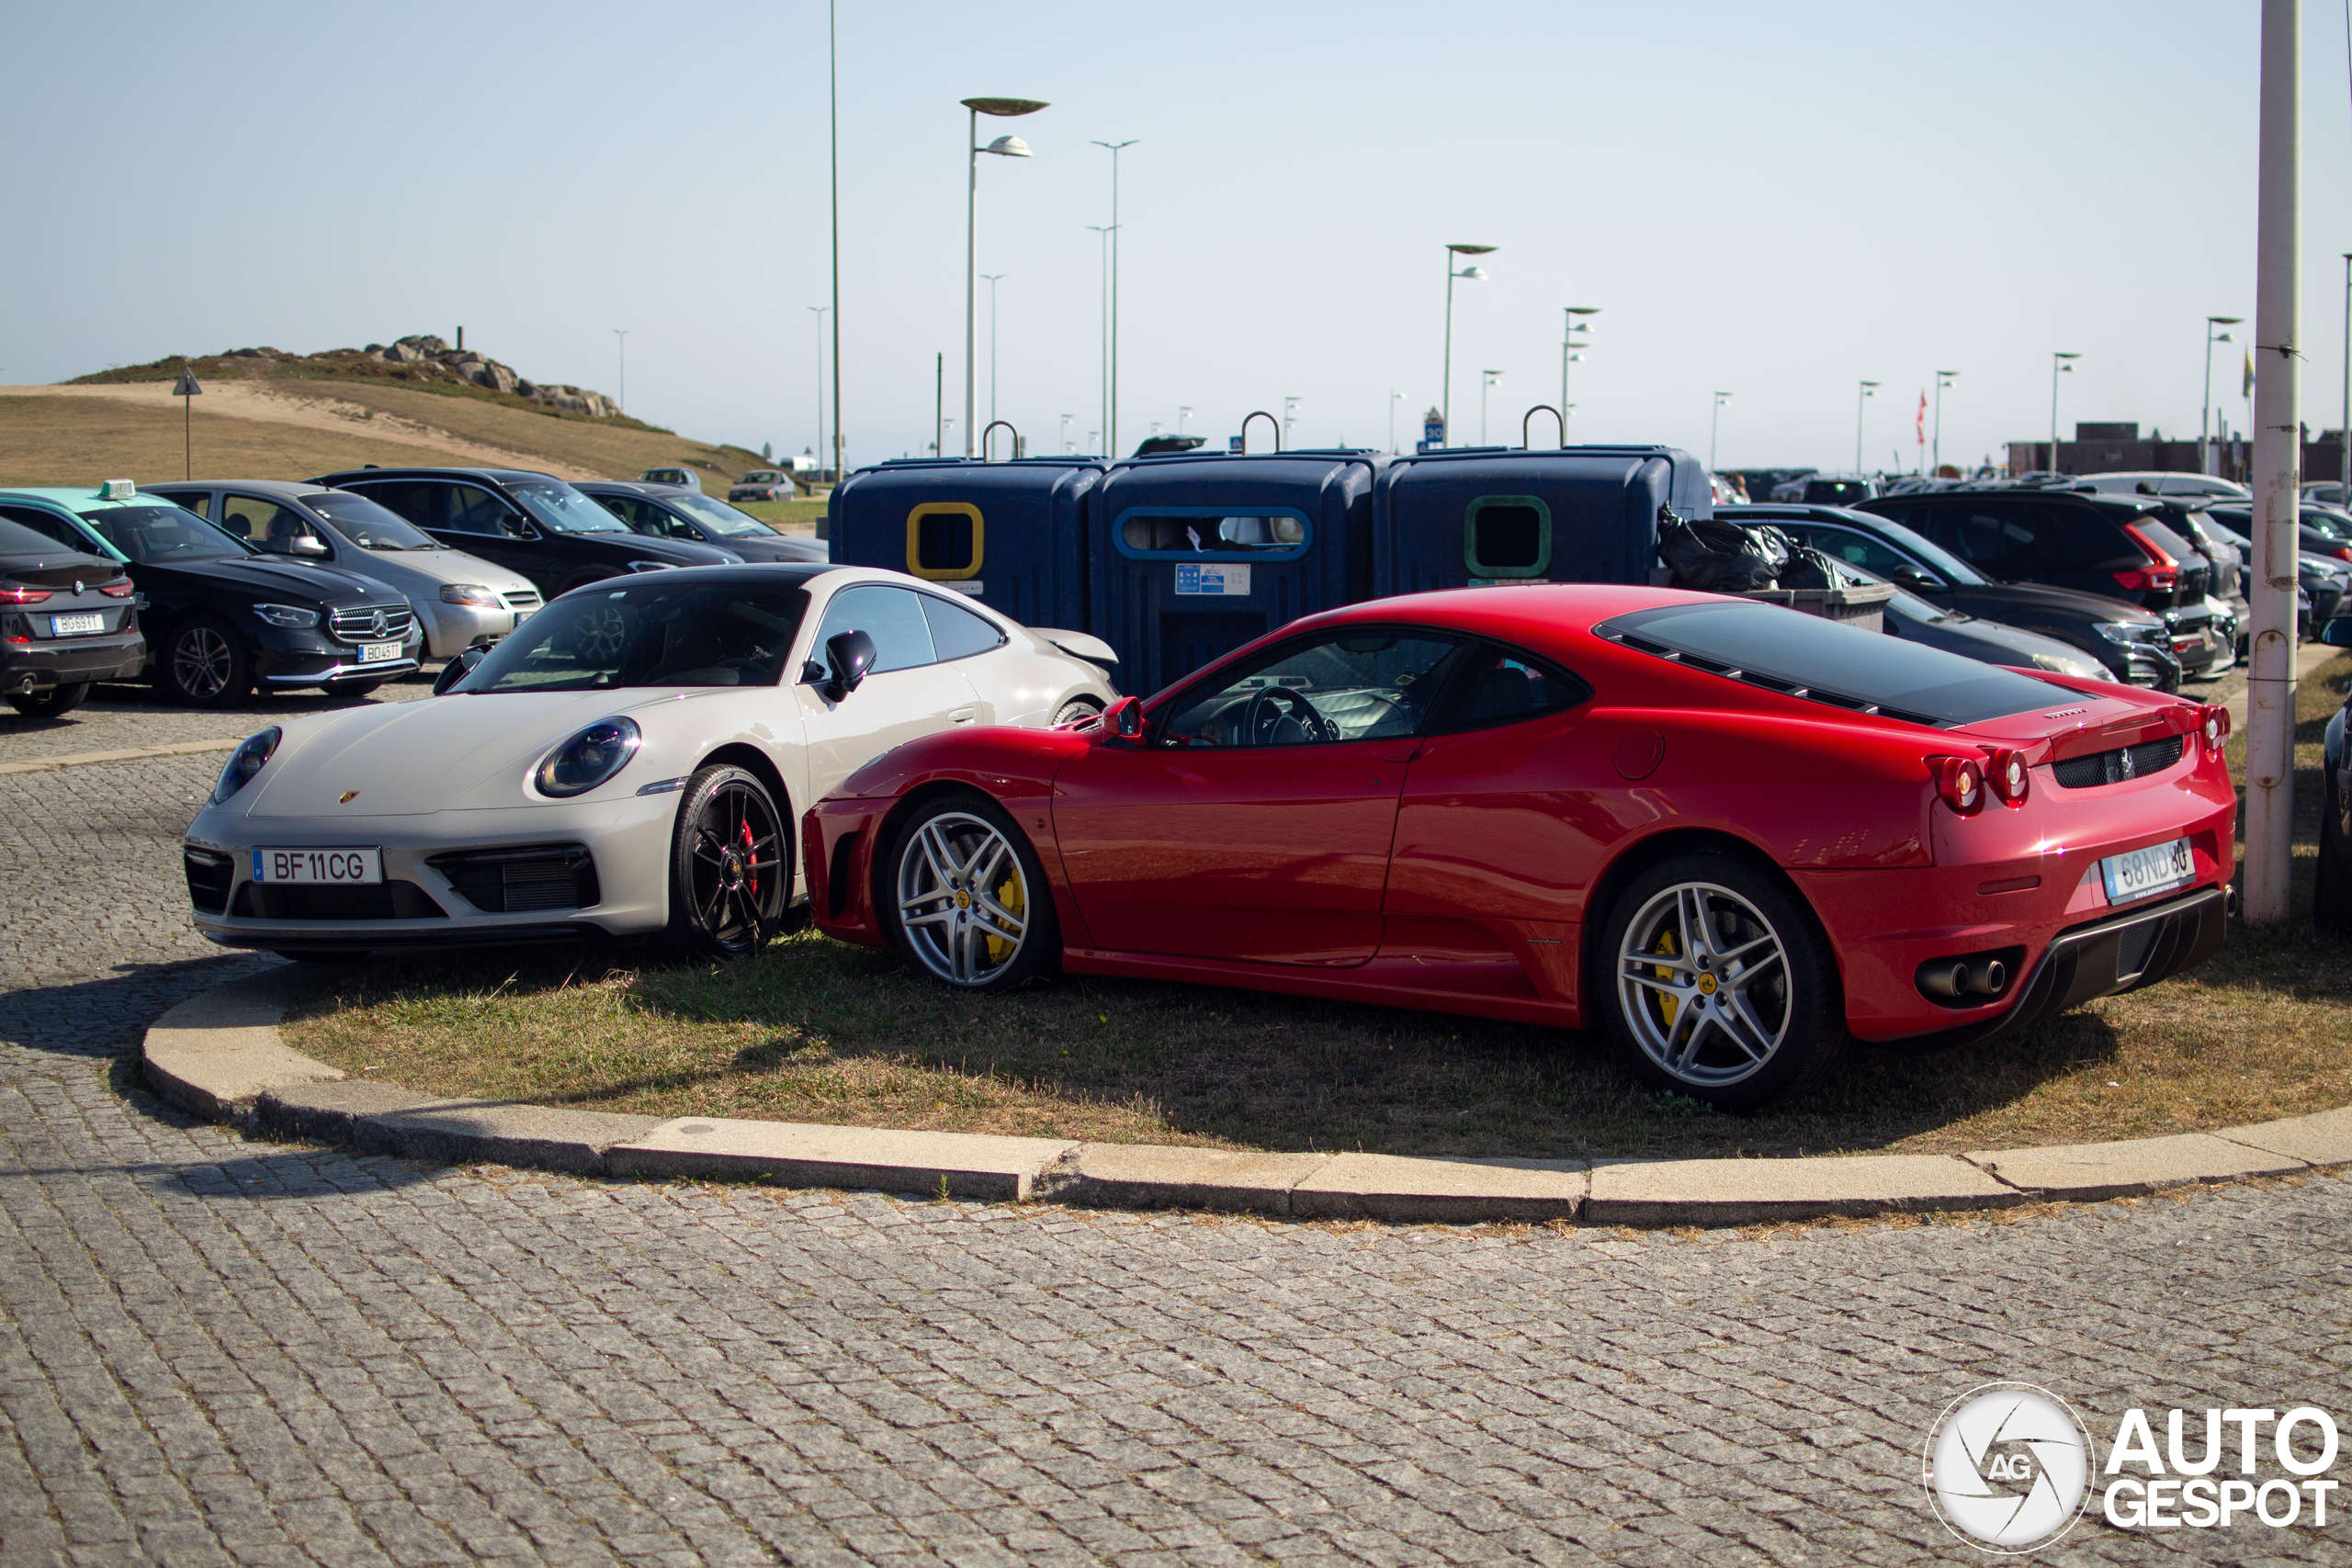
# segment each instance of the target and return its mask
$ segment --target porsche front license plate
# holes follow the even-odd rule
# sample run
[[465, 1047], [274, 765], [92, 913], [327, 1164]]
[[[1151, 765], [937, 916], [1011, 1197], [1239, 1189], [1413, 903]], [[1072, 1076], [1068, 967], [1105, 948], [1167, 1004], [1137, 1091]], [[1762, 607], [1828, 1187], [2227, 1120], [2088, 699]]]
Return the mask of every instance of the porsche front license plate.
[[401, 644], [395, 641], [360, 645], [360, 658], [362, 663], [368, 663], [395, 660], [401, 657]]
[[59, 637], [99, 633], [105, 629], [104, 615], [97, 613], [51, 615], [52, 636]]
[[2189, 839], [2185, 838], [2106, 859], [2099, 863], [2109, 902], [2122, 903], [2193, 883], [2196, 874]]
[[275, 885], [379, 885], [383, 880], [379, 848], [307, 849], [260, 849], [251, 851], [253, 882]]

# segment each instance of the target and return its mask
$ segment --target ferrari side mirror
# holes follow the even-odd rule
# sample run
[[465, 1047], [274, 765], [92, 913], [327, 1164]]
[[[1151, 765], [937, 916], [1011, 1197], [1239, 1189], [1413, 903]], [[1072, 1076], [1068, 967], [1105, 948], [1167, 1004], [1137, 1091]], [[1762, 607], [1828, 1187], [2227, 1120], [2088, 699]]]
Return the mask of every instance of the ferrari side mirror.
[[448, 661], [435, 678], [432, 693], [436, 696], [447, 693], [479, 666], [487, 650], [479, 647], [469, 647]]
[[1125, 739], [1135, 739], [1142, 735], [1144, 728], [1144, 713], [1142, 701], [1134, 695], [1117, 699], [1104, 713], [1102, 723], [1102, 734]]
[[852, 629], [829, 638], [825, 647], [832, 699], [837, 702], [857, 688], [870, 671], [877, 657], [876, 646], [870, 636], [863, 630]]

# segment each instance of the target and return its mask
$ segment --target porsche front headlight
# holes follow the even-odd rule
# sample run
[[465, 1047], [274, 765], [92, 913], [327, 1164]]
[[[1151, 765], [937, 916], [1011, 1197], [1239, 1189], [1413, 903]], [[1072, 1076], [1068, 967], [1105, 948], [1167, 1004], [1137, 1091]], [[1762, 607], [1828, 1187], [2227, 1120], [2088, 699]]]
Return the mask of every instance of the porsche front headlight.
[[283, 733], [278, 728], [272, 727], [255, 734], [242, 743], [233, 752], [222, 770], [210, 796], [212, 805], [221, 804], [232, 796], [254, 778], [275, 752]]
[[639, 728], [630, 718], [615, 716], [602, 719], [580, 731], [548, 752], [535, 770], [534, 784], [538, 792], [552, 798], [568, 798], [582, 795], [610, 781], [625, 767], [642, 742]]

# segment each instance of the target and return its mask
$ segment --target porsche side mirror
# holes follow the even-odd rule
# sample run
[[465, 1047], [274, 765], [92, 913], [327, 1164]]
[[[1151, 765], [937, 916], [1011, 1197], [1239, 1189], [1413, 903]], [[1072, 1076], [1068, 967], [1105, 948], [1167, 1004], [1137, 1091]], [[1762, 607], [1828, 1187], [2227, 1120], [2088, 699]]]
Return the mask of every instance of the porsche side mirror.
[[870, 636], [862, 630], [854, 629], [834, 635], [824, 646], [830, 674], [831, 694], [836, 702], [855, 690], [870, 671], [877, 657], [876, 646]]
[[825, 666], [812, 660], [804, 660], [799, 673], [798, 683], [802, 685], [822, 685], [830, 682], [831, 675]]
[[436, 677], [433, 688], [433, 695], [444, 694], [468, 675], [480, 664], [488, 650], [478, 647], [469, 647], [447, 663]]
[[1104, 713], [1102, 721], [1101, 733], [1105, 736], [1132, 740], [1140, 738], [1144, 728], [1144, 712], [1142, 701], [1134, 695], [1117, 699]]
[[2324, 645], [2341, 648], [2352, 648], [2352, 616], [2335, 616], [2325, 622], [2321, 629], [2319, 640]]

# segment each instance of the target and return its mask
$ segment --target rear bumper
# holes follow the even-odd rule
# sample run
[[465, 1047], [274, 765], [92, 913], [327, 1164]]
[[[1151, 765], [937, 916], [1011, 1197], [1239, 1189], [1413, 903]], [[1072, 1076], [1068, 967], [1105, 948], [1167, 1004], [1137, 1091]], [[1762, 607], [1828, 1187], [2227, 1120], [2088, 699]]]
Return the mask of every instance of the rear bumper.
[[146, 651], [143, 636], [136, 630], [117, 636], [0, 644], [0, 692], [17, 694], [50, 690], [59, 685], [135, 679], [145, 663]]

